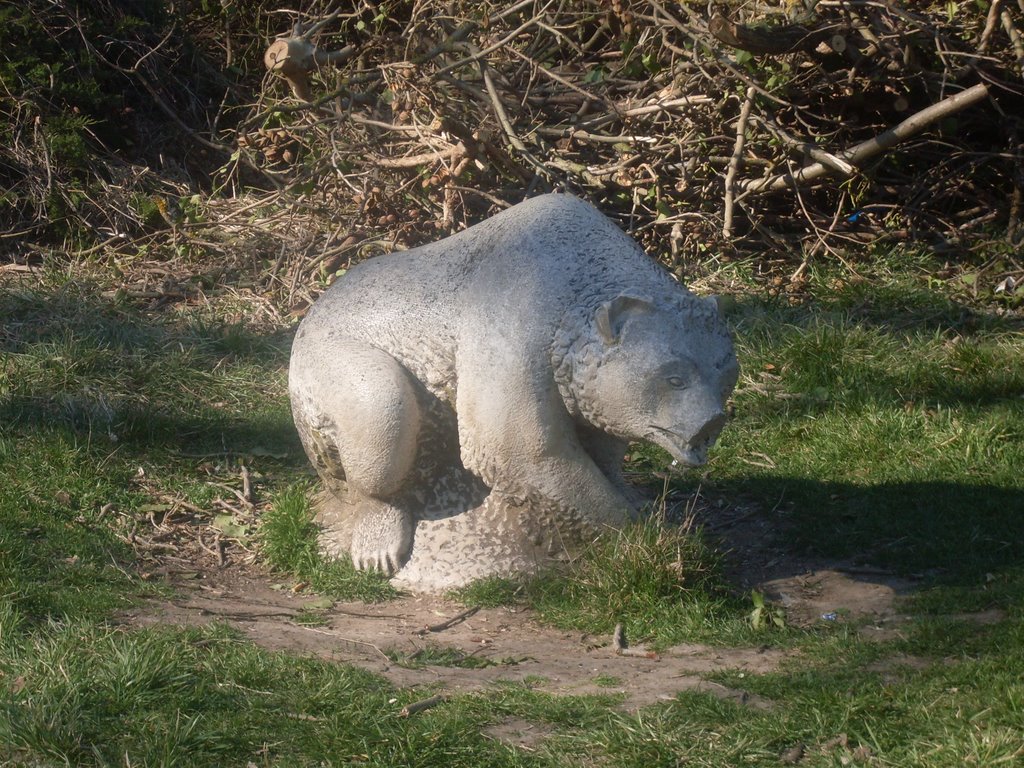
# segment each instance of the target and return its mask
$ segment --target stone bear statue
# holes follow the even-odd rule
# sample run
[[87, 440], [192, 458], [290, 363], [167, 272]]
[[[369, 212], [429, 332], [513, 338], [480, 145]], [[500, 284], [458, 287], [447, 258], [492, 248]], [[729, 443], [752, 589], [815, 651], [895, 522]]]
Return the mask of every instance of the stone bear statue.
[[378, 570], [425, 589], [455, 586], [486, 575], [531, 570], [558, 559], [606, 527], [620, 527], [635, 515], [640, 497], [623, 478], [622, 463], [629, 441], [652, 441], [684, 465], [700, 465], [726, 421], [724, 405], [737, 380], [738, 368], [730, 336], [714, 301], [694, 297], [594, 206], [568, 194], [550, 194], [532, 198], [460, 233], [428, 245], [367, 260], [350, 270], [316, 301], [297, 331], [290, 361], [289, 384], [294, 418], [303, 446], [326, 486], [320, 512], [323, 547], [331, 554], [349, 553], [357, 568]]

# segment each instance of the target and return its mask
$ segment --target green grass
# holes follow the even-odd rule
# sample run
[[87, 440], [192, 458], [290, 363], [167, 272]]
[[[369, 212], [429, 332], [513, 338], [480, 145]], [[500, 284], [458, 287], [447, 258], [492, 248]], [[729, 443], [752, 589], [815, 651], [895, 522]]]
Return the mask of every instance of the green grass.
[[10, 426], [61, 425], [86, 441], [105, 441], [111, 448], [127, 443], [139, 448], [160, 448], [169, 442], [181, 453], [295, 452], [297, 445], [287, 405], [280, 397], [287, 363], [288, 340], [244, 331], [234, 324], [212, 324], [200, 314], [146, 313], [116, 298], [100, 299], [100, 286], [70, 282], [46, 291], [4, 291], [0, 296], [0, 317], [5, 318], [0, 344], [6, 360], [0, 418]]
[[275, 499], [273, 505], [264, 515], [260, 528], [261, 550], [268, 564], [280, 571], [291, 574], [307, 582], [314, 589], [337, 599], [358, 600], [373, 602], [388, 599], [398, 594], [386, 579], [376, 573], [356, 570], [349, 559], [331, 560], [325, 558], [318, 549], [317, 535], [318, 529], [314, 519], [314, 513], [309, 501], [310, 491], [308, 484], [300, 483], [285, 489]]
[[94, 526], [97, 511], [106, 503], [132, 504], [127, 474], [111, 469], [104, 479], [97, 478], [82, 467], [82, 461], [102, 461], [104, 456], [75, 443], [66, 434], [41, 434], [18, 440], [0, 436], [0, 463], [5, 469], [5, 482], [0, 494], [0, 601], [12, 615], [34, 624], [70, 615], [101, 616], [126, 603], [127, 595], [140, 589], [122, 566], [130, 561], [131, 551], [109, 526]]
[[[742, 642], [752, 640], [754, 633], [745, 618], [750, 606], [724, 589], [717, 554], [707, 546], [699, 535], [676, 526], [651, 523], [632, 525], [619, 534], [610, 534], [600, 539], [578, 557], [564, 573], [541, 574], [522, 583], [518, 599], [536, 610], [543, 621], [557, 627], [610, 636], [616, 624], [621, 624], [631, 642], [650, 641], [660, 647], [684, 641]], [[476, 588], [472, 586], [460, 595], [463, 600], [472, 600]]]
[[[824, 654], [818, 658], [804, 658], [777, 673], [739, 678], [734, 674], [720, 676], [723, 682], [741, 686], [778, 704], [768, 713], [745, 713], [743, 721], [726, 725], [727, 741], [740, 741], [740, 734], [728, 731], [739, 729], [754, 743], [768, 746], [776, 754], [798, 742], [819, 748], [841, 733], [849, 738], [849, 749], [836, 747], [810, 761], [810, 765], [832, 765], [859, 746], [866, 747], [886, 765], [982, 765], [1013, 764], [1024, 755], [1024, 745], [1019, 728], [1024, 700], [1020, 651], [1022, 638], [1020, 624], [984, 633], [991, 636], [971, 649], [951, 649], [952, 655], [930, 659], [928, 664], [879, 663], [877, 655], [892, 652], [891, 647], [858, 649], [848, 641], [840, 645], [844, 655]], [[687, 727], [721, 722], [716, 718], [691, 717], [702, 709], [693, 694], [681, 696], [687, 706]], [[916, 642], [898, 645], [920, 649]], [[930, 652], [938, 649], [929, 643]]]
[[[308, 468], [290, 422], [285, 388], [288, 338], [212, 307], [150, 311], [89, 285], [52, 277], [36, 288], [0, 292], [0, 765], [341, 765], [563, 766], [779, 765], [781, 753], [802, 743], [802, 765], [946, 766], [1020, 764], [1024, 758], [1024, 474], [1024, 346], [1021, 322], [933, 287], [918, 257], [878, 262], [863, 281], [824, 271], [812, 274], [810, 299], [800, 307], [769, 297], [738, 296], [732, 314], [743, 370], [732, 420], [706, 469], [667, 482], [655, 476], [666, 460], [657, 449], [636, 450], [631, 469], [669, 500], [700, 493], [722, 510], [739, 503], [769, 518], [777, 545], [806, 556], [840, 558], [912, 576], [920, 586], [900, 609], [917, 617], [888, 642], [868, 641], [851, 625], [756, 630], [750, 625], [751, 599], [725, 583], [717, 554], [700, 533], [649, 523], [600, 540], [564, 573], [521, 581], [488, 579], [458, 593], [469, 604], [532, 606], [545, 621], [572, 631], [604, 634], [621, 621], [631, 642], [777, 645], [791, 649], [790, 663], [769, 675], [723, 671], [713, 679], [767, 699], [767, 712], [693, 691], [633, 714], [619, 711], [617, 697], [555, 697], [521, 683], [450, 696], [445, 703], [404, 720], [401, 707], [436, 691], [395, 689], [381, 679], [346, 666], [260, 650], [224, 626], [190, 630], [120, 628], [112, 619], [118, 611], [153, 593], [127, 541], [146, 527], [148, 506], [178, 499], [206, 510], [221, 491], [214, 483], [244, 460], [266, 505], [256, 539], [264, 563], [331, 596], [380, 601], [393, 593], [386, 583], [316, 553]], [[542, 725], [548, 735], [530, 751], [502, 745], [480, 732], [508, 717]], [[473, 664], [446, 649], [430, 647], [410, 664]], [[994, 610], [997, 622], [981, 625], [964, 614]]]
[[[780, 500], [775, 514], [793, 543], [808, 552], [835, 557], [850, 557], [907, 573], [924, 573], [954, 585], [974, 583], [986, 573], [1018, 565], [1024, 560], [1024, 524], [1019, 467], [1024, 465], [1024, 356], [1020, 323], [1000, 322], [992, 315], [969, 331], [955, 324], [964, 313], [952, 303], [933, 298], [933, 307], [918, 326], [904, 319], [891, 328], [882, 320], [886, 310], [876, 304], [820, 313], [784, 311], [788, 321], [780, 326], [756, 304], [741, 309], [736, 319], [745, 368], [735, 405], [739, 416], [724, 434], [705, 488], [728, 495], [742, 493], [764, 500]], [[899, 304], [891, 314], [909, 311]], [[842, 304], [834, 295], [827, 306]]]
[[722, 579], [720, 554], [707, 544], [702, 534], [689, 526], [664, 522], [665, 509], [651, 520], [631, 525], [620, 532], [609, 532], [584, 549], [562, 570], [517, 578], [488, 577], [452, 591], [451, 596], [462, 603], [484, 607], [527, 606], [535, 610], [540, 620], [555, 627], [609, 636], [620, 623], [630, 642], [646, 642], [660, 648], [685, 641], [700, 642], [707, 640], [724, 644], [780, 642], [787, 633], [758, 631], [749, 620], [752, 605], [749, 594], [737, 595]]
[[31, 645], [16, 650], [0, 668], [18, 691], [0, 693], [0, 760], [13, 764], [190, 766], [245, 765], [317, 766], [322, 764], [496, 766], [538, 765], [488, 741], [478, 731], [490, 720], [486, 707], [472, 706], [472, 699], [406, 720], [399, 717], [401, 708], [422, 696], [415, 691], [397, 692], [373, 675], [349, 667], [263, 651], [223, 628], [182, 631], [153, 629], [128, 633], [85, 624], [39, 632]]
[[[234, 326], [213, 326], [196, 313], [147, 313], [115, 299], [104, 299], [99, 285], [58, 281], [27, 289], [0, 289], [0, 467], [0, 593], [31, 623], [102, 616], [144, 588], [133, 573], [133, 552], [127, 542], [140, 526], [149, 526], [145, 509], [170, 497], [205, 506], [216, 492], [208, 481], [216, 463], [225, 464], [242, 455], [270, 487], [280, 471], [294, 472], [301, 458], [287, 410], [280, 397], [288, 351], [279, 338], [240, 333]], [[266, 454], [292, 456], [292, 462], [269, 458]]]

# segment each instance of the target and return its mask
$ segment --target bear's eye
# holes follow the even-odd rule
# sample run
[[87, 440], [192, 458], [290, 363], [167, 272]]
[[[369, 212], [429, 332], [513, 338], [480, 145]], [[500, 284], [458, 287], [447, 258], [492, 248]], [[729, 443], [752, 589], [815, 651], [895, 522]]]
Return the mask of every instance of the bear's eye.
[[680, 389], [684, 389], [688, 383], [681, 377], [677, 376], [670, 376], [667, 380], [670, 385], [674, 388]]

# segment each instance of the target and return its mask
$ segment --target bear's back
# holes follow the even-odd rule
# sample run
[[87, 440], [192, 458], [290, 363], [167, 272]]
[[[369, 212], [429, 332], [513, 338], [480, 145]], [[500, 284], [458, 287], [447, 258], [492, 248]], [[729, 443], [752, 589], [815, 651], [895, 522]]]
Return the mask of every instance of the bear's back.
[[589, 203], [570, 195], [554, 193], [529, 199], [455, 235], [427, 245], [372, 258], [351, 269], [318, 299], [301, 325], [295, 342], [329, 349], [331, 339], [360, 340], [386, 351], [414, 370], [428, 357], [433, 367], [450, 360], [461, 334], [514, 334], [518, 328], [537, 335], [536, 343], [552, 331], [568, 308], [597, 301], [595, 297], [615, 294], [621, 287], [664, 288], [671, 279], [627, 235]]

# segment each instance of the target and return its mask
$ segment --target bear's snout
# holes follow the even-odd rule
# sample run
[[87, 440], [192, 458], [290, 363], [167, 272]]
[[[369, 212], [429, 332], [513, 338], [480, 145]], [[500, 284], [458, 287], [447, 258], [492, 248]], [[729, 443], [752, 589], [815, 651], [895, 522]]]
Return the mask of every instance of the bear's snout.
[[711, 416], [693, 435], [687, 442], [688, 447], [692, 449], [698, 449], [702, 448], [706, 450], [715, 439], [724, 427], [726, 422], [726, 414], [722, 411], [718, 411]]

